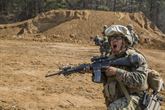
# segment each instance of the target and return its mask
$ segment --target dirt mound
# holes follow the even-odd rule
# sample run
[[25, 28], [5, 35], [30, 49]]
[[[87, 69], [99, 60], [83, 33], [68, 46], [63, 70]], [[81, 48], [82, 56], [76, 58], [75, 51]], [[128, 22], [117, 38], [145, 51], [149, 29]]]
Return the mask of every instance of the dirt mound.
[[[0, 29], [1, 38], [8, 36], [7, 38], [18, 39], [29, 39], [43, 41], [55, 41], [62, 42], [83, 43], [91, 43], [90, 38], [91, 36], [100, 35], [101, 35], [102, 29], [102, 28], [105, 24], [109, 26], [113, 24], [123, 24], [121, 25], [133, 24], [134, 27], [140, 37], [141, 44], [145, 46], [146, 47], [152, 47], [164, 49], [165, 47], [165, 39], [164, 41], [165, 36], [158, 28], [147, 19], [143, 13], [132, 13], [110, 12], [100, 11], [78, 10], [52, 10], [45, 13], [42, 13], [36, 17], [27, 21], [22, 22], [14, 24], [4, 25], [0, 25]], [[157, 43], [154, 42], [156, 41]]]
[[[67, 21], [74, 19], [88, 19], [88, 12], [84, 11], [80, 11], [64, 10], [53, 10], [43, 13], [41, 13], [41, 14], [34, 18], [23, 22], [11, 24], [4, 25], [0, 25], [0, 29], [12, 29], [17, 27], [21, 29], [19, 33], [18, 31], [18, 34], [22, 34], [26, 33], [26, 31], [30, 34], [38, 32], [39, 34], [39, 32], [43, 32], [49, 29]], [[24, 32], [21, 31], [24, 30]], [[17, 33], [16, 31], [15, 33]]]
[[74, 19], [88, 19], [88, 12], [83, 11], [79, 11], [63, 10], [51, 10], [51, 11], [44, 13], [41, 14], [33, 19], [33, 22], [35, 26], [37, 26], [40, 32], [45, 32], [46, 30], [50, 30], [49, 29], [54, 27], [62, 23], [64, 23], [68, 21], [70, 21]]

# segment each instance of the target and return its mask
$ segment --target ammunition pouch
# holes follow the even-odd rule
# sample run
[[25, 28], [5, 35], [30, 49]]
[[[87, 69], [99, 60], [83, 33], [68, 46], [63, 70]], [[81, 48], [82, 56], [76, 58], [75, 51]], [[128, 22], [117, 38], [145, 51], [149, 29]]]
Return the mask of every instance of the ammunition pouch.
[[146, 92], [145, 92], [141, 100], [141, 106], [142, 110], [161, 110], [161, 102], [163, 98], [159, 96], [156, 94], [149, 94]]

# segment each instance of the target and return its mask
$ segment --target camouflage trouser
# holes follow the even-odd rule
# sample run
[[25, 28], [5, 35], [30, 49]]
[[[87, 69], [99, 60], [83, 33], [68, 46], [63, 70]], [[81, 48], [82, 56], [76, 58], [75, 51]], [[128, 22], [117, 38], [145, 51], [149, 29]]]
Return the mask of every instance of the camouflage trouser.
[[141, 110], [140, 106], [139, 105], [139, 99], [141, 99], [137, 96], [130, 96], [131, 98], [131, 100], [129, 104], [128, 103], [127, 99], [124, 97], [117, 100], [109, 104], [111, 105], [108, 106], [108, 110]]

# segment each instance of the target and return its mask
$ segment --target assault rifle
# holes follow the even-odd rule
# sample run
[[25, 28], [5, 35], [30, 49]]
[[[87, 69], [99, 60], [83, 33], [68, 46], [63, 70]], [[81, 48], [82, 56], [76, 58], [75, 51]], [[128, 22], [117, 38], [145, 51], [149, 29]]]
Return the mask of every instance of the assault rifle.
[[97, 83], [101, 83], [104, 77], [102, 73], [104, 69], [108, 67], [106, 66], [123, 66], [127, 67], [138, 66], [139, 61], [139, 57], [136, 55], [129, 55], [131, 56], [119, 58], [117, 59], [106, 57], [92, 57], [91, 60], [92, 63], [86, 64], [81, 64], [77, 66], [71, 67], [69, 66], [61, 69], [59, 72], [55, 73], [51, 73], [46, 75], [45, 77], [50, 77], [50, 76], [63, 74], [65, 76], [76, 72], [80, 72], [92, 70], [93, 75], [92, 77], [92, 81]]

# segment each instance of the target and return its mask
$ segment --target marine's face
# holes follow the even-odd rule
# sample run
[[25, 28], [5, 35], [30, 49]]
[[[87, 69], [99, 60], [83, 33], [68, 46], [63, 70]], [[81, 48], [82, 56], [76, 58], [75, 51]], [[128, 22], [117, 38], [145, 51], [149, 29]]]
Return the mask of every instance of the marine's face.
[[117, 54], [121, 52], [124, 42], [124, 38], [121, 36], [113, 36], [109, 38], [109, 42], [111, 46], [111, 51], [113, 54]]

